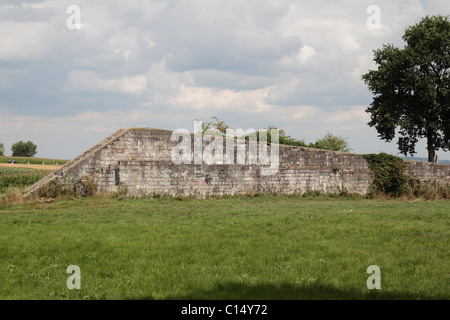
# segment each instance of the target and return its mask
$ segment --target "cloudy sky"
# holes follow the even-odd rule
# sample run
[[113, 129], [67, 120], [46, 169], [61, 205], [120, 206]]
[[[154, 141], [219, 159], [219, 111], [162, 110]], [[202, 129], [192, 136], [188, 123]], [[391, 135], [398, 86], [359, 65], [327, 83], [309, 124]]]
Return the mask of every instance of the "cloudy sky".
[[[236, 129], [256, 129], [273, 125], [283, 129], [292, 137], [311, 143], [328, 132], [347, 137], [353, 152], [360, 153], [397, 152], [395, 141], [388, 143], [379, 140], [375, 129], [368, 127], [369, 115], [364, 111], [373, 99], [361, 79], [361, 75], [374, 68], [373, 51], [388, 42], [403, 47], [402, 36], [406, 27], [417, 22], [426, 15], [450, 15], [450, 2], [441, 0], [340, 1], [260, 0], [129, 0], [125, 1], [89, 0], [0, 0], [0, 142], [4, 142], [8, 156], [13, 142], [31, 140], [39, 146], [37, 156], [68, 159], [75, 157], [119, 128], [146, 127], [169, 129], [185, 128], [192, 132], [194, 119], [210, 120], [215, 115]], [[367, 9], [374, 4], [380, 9], [380, 27], [376, 27], [376, 12]], [[416, 157], [427, 157], [425, 143], [420, 143]], [[439, 152], [440, 159], [450, 159], [450, 152]]]

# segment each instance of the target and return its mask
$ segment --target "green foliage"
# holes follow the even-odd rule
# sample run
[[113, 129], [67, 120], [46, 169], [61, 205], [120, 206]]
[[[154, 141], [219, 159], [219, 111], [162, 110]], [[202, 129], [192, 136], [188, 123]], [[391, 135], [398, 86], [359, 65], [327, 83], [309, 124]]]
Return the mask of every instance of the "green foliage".
[[56, 159], [41, 158], [19, 157], [10, 157], [0, 156], [0, 163], [8, 163], [9, 160], [14, 160], [16, 161], [20, 164], [36, 164], [43, 165], [41, 164], [48, 165], [61, 165], [65, 164], [70, 160]]
[[42, 186], [36, 191], [36, 195], [40, 198], [50, 198], [57, 199], [55, 198], [89, 197], [96, 196], [98, 187], [98, 182], [93, 175], [89, 175], [77, 181], [67, 182], [69, 181], [60, 181], [56, 178], [52, 180], [48, 183]]
[[450, 199], [450, 184], [442, 184], [435, 181], [420, 181], [416, 179], [410, 178], [408, 181], [408, 185], [407, 194], [409, 198], [419, 198], [427, 200]]
[[0, 143], [0, 156], [4, 156], [4, 151], [5, 151], [3, 143]]
[[304, 140], [299, 140], [291, 137], [287, 135], [283, 129], [278, 129], [277, 127], [270, 125], [267, 129], [268, 135], [268, 139], [267, 139], [270, 144], [271, 140], [271, 130], [278, 130], [279, 134], [279, 144], [295, 146], [301, 146], [306, 147], [307, 145]]
[[[89, 175], [77, 181], [73, 184], [73, 192], [76, 196], [81, 197], [90, 197], [96, 195], [98, 187], [98, 182], [94, 175]], [[64, 186], [61, 186], [61, 188], [66, 188], [67, 190], [67, 185], [71, 185], [64, 182]]]
[[60, 197], [63, 193], [62, 187], [59, 183], [57, 179], [53, 179], [48, 183], [39, 188], [36, 192], [36, 195], [40, 198], [52, 198], [54, 199]]
[[98, 187], [98, 182], [94, 175], [89, 175], [83, 179], [83, 182], [86, 189], [86, 196], [92, 196], [96, 195]]
[[327, 132], [325, 136], [319, 139], [314, 143], [310, 144], [310, 147], [327, 150], [340, 151], [344, 152], [348, 152], [351, 150], [348, 143], [347, 138], [345, 138], [341, 136], [336, 136], [329, 132]]
[[226, 130], [230, 128], [224, 121], [215, 116], [212, 116], [213, 121], [202, 121], [202, 134], [206, 134], [219, 135], [225, 136], [226, 134]]
[[[307, 144], [303, 139], [296, 139], [290, 136], [288, 136], [284, 130], [270, 124], [267, 128], [262, 128], [256, 131], [255, 134], [256, 141], [262, 141], [260, 134], [260, 130], [266, 131], [266, 137], [264, 141], [269, 143], [273, 143], [272, 130], [278, 130], [278, 144], [286, 145], [315, 148], [328, 150], [349, 152], [351, 150], [347, 141], [347, 139], [340, 136], [336, 136], [328, 132], [323, 138], [319, 139], [314, 143]], [[213, 135], [226, 136], [226, 129], [231, 129], [231, 127], [217, 117], [213, 116], [212, 121], [202, 122], [202, 133], [205, 134], [205, 133]], [[247, 134], [243, 139], [250, 140], [250, 138]], [[235, 136], [239, 139], [243, 137]]]
[[[127, 198], [128, 196], [128, 189], [126, 185], [122, 183], [121, 183], [117, 186], [117, 190], [111, 194], [111, 197], [115, 199], [122, 200]], [[160, 197], [155, 193], [156, 196], [154, 197]]]
[[0, 167], [0, 194], [6, 191], [10, 188], [24, 188], [31, 185], [35, 183], [50, 173], [52, 171], [44, 170], [38, 170], [29, 168], [5, 167]]
[[381, 49], [374, 51], [374, 60], [378, 66], [378, 70], [371, 70], [361, 77], [374, 95], [373, 101], [366, 112], [371, 113], [371, 120], [368, 125], [376, 128], [380, 138], [391, 142], [398, 130], [399, 136], [397, 143], [402, 154], [414, 154], [416, 143], [422, 138], [427, 139], [428, 161], [433, 162], [436, 150], [448, 150], [450, 146], [450, 128], [448, 124], [450, 119], [450, 22], [448, 17], [438, 16], [427, 17], [418, 23], [406, 29], [403, 39], [406, 43], [404, 49], [400, 49], [391, 44], [384, 45]]
[[302, 194], [302, 197], [307, 198], [309, 198], [323, 196], [323, 193], [319, 190], [308, 190]]
[[371, 191], [372, 194], [381, 193], [398, 197], [406, 191], [406, 184], [409, 178], [404, 174], [405, 166], [402, 159], [398, 157], [384, 153], [380, 153], [378, 154], [367, 154], [363, 156], [369, 164], [370, 169], [374, 172], [375, 176]]
[[21, 141], [14, 143], [11, 148], [12, 152], [12, 156], [25, 157], [32, 157], [37, 153], [36, 148], [37, 150], [37, 146], [30, 141], [25, 142]]

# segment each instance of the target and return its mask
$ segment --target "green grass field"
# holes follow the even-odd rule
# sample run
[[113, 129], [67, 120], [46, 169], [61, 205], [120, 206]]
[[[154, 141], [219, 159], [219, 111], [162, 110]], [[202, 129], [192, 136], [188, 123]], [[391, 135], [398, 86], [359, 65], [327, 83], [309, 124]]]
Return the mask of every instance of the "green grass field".
[[[450, 236], [449, 201], [389, 201], [316, 198], [310, 199], [291, 196], [262, 196], [196, 200], [192, 199], [178, 200], [171, 198], [121, 200], [97, 197], [71, 200], [58, 200], [52, 203], [29, 203], [18, 205], [0, 205], [0, 299], [292, 299], [450, 299]], [[381, 290], [368, 290], [366, 282], [370, 274], [365, 272], [370, 265], [378, 265], [381, 271]], [[68, 290], [66, 282], [69, 276], [66, 271], [69, 265], [79, 265], [81, 273], [81, 289]]]
[[37, 164], [54, 165], [59, 164], [57, 165], [62, 165], [68, 162], [70, 160], [58, 159], [39, 158], [29, 157], [20, 157], [4, 156], [0, 156], [0, 163], [8, 163], [9, 160], [14, 160], [18, 162], [20, 164]]

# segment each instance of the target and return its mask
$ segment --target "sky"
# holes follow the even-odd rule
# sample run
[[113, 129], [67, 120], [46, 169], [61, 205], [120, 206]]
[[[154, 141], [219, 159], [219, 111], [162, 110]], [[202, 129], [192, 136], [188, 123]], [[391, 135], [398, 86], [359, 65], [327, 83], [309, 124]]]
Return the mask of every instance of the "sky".
[[[418, 22], [426, 15], [450, 15], [450, 2], [441, 0], [338, 1], [262, 0], [130, 0], [124, 1], [0, 0], [0, 141], [5, 145], [6, 155], [11, 155], [11, 145], [18, 141], [33, 141], [38, 147], [36, 157], [72, 159], [120, 128], [148, 127], [172, 130], [182, 128], [194, 132], [194, 120], [210, 121], [214, 115], [236, 129], [258, 129], [272, 125], [284, 130], [291, 137], [313, 143], [328, 132], [346, 138], [354, 153], [374, 153], [383, 152], [399, 155], [395, 139], [389, 143], [379, 139], [375, 129], [368, 126], [370, 115], [364, 111], [372, 101], [372, 96], [360, 76], [376, 66], [373, 61], [373, 51], [388, 43], [402, 47], [405, 28]], [[416, 157], [427, 157], [425, 141], [419, 141]], [[450, 152], [439, 151], [439, 159], [450, 159]]]

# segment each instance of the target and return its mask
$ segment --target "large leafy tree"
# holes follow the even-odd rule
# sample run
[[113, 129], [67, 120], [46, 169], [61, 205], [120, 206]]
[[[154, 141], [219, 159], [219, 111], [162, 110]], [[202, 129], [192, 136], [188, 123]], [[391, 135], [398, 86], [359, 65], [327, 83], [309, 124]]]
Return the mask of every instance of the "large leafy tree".
[[15, 143], [14, 143], [11, 148], [12, 152], [12, 156], [28, 157], [32, 157], [37, 153], [36, 149], [38, 149], [36, 145], [30, 141], [26, 142], [20, 141]]
[[391, 44], [386, 44], [380, 49], [374, 51], [374, 60], [378, 66], [378, 70], [371, 70], [361, 77], [374, 95], [373, 101], [366, 111], [371, 114], [371, 120], [368, 125], [376, 128], [380, 138], [390, 142], [398, 132], [398, 148], [403, 155], [416, 154], [415, 147], [419, 139], [427, 139], [428, 162], [434, 162], [436, 151], [440, 149], [447, 151], [450, 146], [450, 24], [449, 17], [437, 16], [427, 16], [416, 24], [407, 28], [402, 38], [406, 43], [403, 49], [398, 48]]

